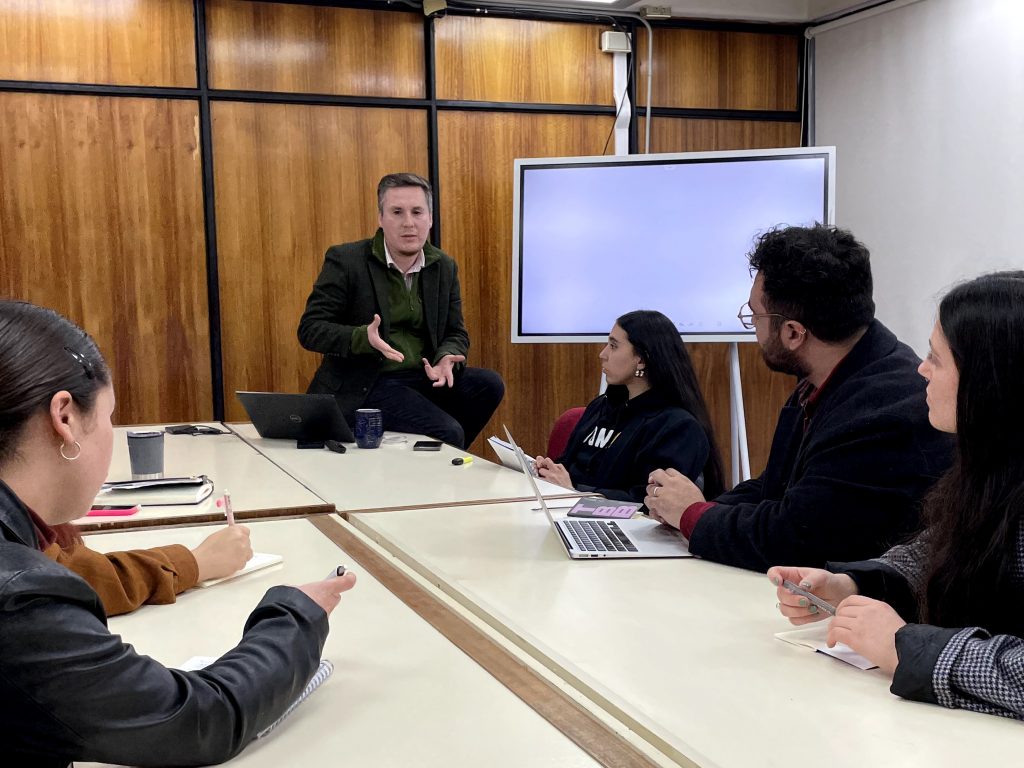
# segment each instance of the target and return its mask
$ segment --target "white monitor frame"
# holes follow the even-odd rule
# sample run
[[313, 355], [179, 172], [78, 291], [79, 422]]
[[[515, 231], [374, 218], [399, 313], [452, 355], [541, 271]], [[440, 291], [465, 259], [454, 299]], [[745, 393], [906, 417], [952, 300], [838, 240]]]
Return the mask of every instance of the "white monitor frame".
[[[752, 158], [806, 156], [824, 158], [826, 162], [825, 175], [825, 202], [826, 224], [833, 225], [835, 221], [835, 181], [836, 147], [804, 147], [796, 148], [635, 155], [625, 156], [596, 156], [520, 159], [514, 160], [514, 190], [512, 220], [513, 237], [512, 260], [511, 342], [516, 343], [603, 343], [606, 339], [606, 334], [559, 336], [520, 333], [520, 294], [522, 177], [524, 170], [531, 168], [572, 165], [642, 165], [695, 162], [706, 160], [740, 160]], [[681, 334], [685, 342], [756, 342], [753, 330], [743, 333], [720, 333]]]

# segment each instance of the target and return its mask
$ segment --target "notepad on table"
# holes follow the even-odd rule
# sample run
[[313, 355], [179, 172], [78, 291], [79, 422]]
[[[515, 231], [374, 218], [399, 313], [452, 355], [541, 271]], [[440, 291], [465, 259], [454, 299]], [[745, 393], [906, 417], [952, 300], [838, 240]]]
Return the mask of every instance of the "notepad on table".
[[582, 498], [569, 510], [568, 515], [573, 517], [594, 518], [613, 518], [628, 519], [633, 517], [643, 505], [639, 503], [626, 501], [610, 500], [603, 498]]
[[775, 638], [791, 644], [808, 648], [820, 653], [830, 656], [862, 670], [869, 670], [878, 666], [855, 652], [848, 646], [842, 643], [838, 643], [832, 648], [827, 647], [827, 638], [829, 622], [823, 620], [807, 627], [776, 633]]
[[97, 504], [136, 504], [140, 506], [189, 505], [200, 503], [212, 494], [215, 485], [204, 475], [192, 477], [166, 478], [132, 481], [133, 480], [105, 482], [96, 498]]
[[[256, 738], [260, 739], [266, 736], [292, 714], [297, 707], [328, 679], [333, 672], [333, 664], [329, 660], [321, 659], [318, 668], [303, 690], [298, 696], [278, 718], [268, 726], [256, 734]], [[189, 659], [178, 667], [183, 671], [198, 671], [217, 661], [216, 657], [197, 656]]]
[[[514, 448], [511, 444], [495, 436], [492, 436], [486, 439], [502, 465], [511, 469], [522, 472], [522, 468], [519, 464]], [[525, 457], [530, 470], [534, 477], [539, 477], [535, 465], [535, 460], [530, 456]]]
[[254, 553], [252, 557], [247, 561], [243, 567], [234, 573], [224, 577], [206, 580], [199, 582], [197, 586], [201, 588], [207, 588], [228, 580], [234, 579], [252, 572], [278, 564], [283, 561], [283, 556], [275, 554], [259, 553]]

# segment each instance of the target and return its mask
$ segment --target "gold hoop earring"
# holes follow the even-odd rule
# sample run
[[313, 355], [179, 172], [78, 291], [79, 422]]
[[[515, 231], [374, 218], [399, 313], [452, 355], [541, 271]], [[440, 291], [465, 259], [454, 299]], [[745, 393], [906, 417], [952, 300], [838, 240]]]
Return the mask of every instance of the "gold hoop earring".
[[62, 457], [63, 458], [68, 461], [73, 461], [77, 460], [80, 456], [82, 451], [82, 447], [78, 441], [75, 441], [74, 445], [77, 449], [77, 452], [74, 456], [70, 457], [65, 454], [65, 446], [63, 443], [60, 445], [59, 452]]

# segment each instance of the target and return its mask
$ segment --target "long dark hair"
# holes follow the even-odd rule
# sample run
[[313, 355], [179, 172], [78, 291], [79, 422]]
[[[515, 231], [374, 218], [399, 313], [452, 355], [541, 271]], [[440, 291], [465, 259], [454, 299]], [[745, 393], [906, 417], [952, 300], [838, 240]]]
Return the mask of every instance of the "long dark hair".
[[951, 350], [959, 376], [956, 404], [957, 455], [952, 469], [938, 482], [926, 499], [923, 516], [927, 532], [927, 570], [919, 601], [922, 620], [943, 626], [982, 625], [995, 631], [993, 623], [1016, 611], [1017, 604], [1001, 605], [1008, 595], [1012, 565], [1018, 557], [1018, 528], [1024, 516], [1024, 283], [1023, 271], [988, 274], [953, 288], [939, 304], [939, 324]]
[[646, 376], [651, 388], [672, 404], [687, 410], [703, 428], [709, 443], [709, 456], [703, 471], [705, 498], [713, 498], [724, 491], [724, 472], [718, 447], [705, 402], [689, 355], [678, 330], [671, 320], [659, 311], [638, 310], [621, 315], [615, 322], [624, 331], [636, 354], [644, 361]]
[[54, 394], [62, 390], [68, 391], [80, 409], [87, 413], [92, 410], [98, 391], [110, 382], [110, 372], [94, 342], [84, 331], [56, 312], [24, 302], [0, 299], [0, 467], [16, 454], [21, 434], [28, 420], [37, 412], [47, 407]]

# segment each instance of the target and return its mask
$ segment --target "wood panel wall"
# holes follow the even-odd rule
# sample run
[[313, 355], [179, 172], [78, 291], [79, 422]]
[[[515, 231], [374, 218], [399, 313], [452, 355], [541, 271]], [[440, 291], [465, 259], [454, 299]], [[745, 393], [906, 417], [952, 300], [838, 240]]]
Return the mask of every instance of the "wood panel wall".
[[0, 250], [0, 295], [22, 298], [58, 310], [93, 334], [113, 371], [119, 424], [206, 419], [213, 417], [208, 328], [207, 291], [196, 102], [182, 100], [73, 96], [0, 92], [0, 114], [5, 129], [0, 135]]
[[[798, 66], [799, 38], [793, 35], [666, 28], [656, 28], [654, 36], [654, 58], [651, 102], [656, 107], [737, 110], [796, 110], [798, 106]], [[647, 55], [648, 37], [641, 33], [637, 47], [639, 59], [638, 101], [646, 105]]]
[[210, 0], [207, 5], [209, 77], [212, 88], [224, 89], [365, 96], [422, 98], [425, 94], [423, 17], [415, 14], [237, 0]]
[[6, 0], [0, 3], [0, 79], [127, 85], [196, 87], [196, 59], [192, 0], [154, 0], [136, 2], [93, 0]]
[[600, 33], [610, 28], [586, 24], [492, 18], [447, 17], [435, 23], [435, 38], [437, 70], [437, 95], [439, 99], [530, 103], [614, 105], [612, 57], [600, 51], [598, 41]]
[[319, 364], [320, 356], [301, 349], [296, 336], [298, 322], [328, 246], [371, 237], [377, 228], [376, 185], [382, 175], [400, 169], [427, 175], [426, 111], [226, 102], [214, 104], [215, 177], [225, 401], [228, 419], [246, 420], [234, 393], [238, 390], [303, 392]]
[[[430, 169], [427, 111], [421, 107], [275, 104], [246, 101], [244, 91], [364, 98], [423, 98], [427, 95], [423, 16], [417, 13], [236, 0], [205, 1], [210, 89], [232, 89], [231, 101], [212, 91], [214, 181], [225, 399], [228, 418], [240, 418], [235, 388], [303, 390], [318, 360], [298, 347], [294, 329], [327, 246], [369, 235], [375, 227], [374, 186], [386, 171]], [[212, 408], [198, 127], [198, 98], [175, 99], [1, 93], [7, 131], [0, 143], [2, 291], [48, 303], [86, 324], [115, 362], [123, 422], [209, 418]], [[606, 107], [613, 104], [611, 58], [598, 49], [602, 24], [449, 15], [433, 21], [437, 99], [490, 103], [492, 112], [439, 108], [437, 154], [442, 246], [460, 262], [466, 317], [472, 338], [471, 363], [497, 368], [507, 380], [508, 395], [491, 428], [505, 420], [531, 450], [541, 451], [551, 424], [562, 409], [589, 401], [599, 385], [598, 345], [510, 345], [511, 159], [602, 152], [612, 116], [558, 114], [561, 104]], [[0, 78], [152, 86], [197, 87], [192, 1], [13, 0], [0, 6]], [[799, 38], [792, 34], [656, 28], [653, 106], [684, 109], [788, 111], [797, 107]], [[797, 145], [798, 124], [766, 121], [753, 111], [750, 119], [654, 118], [652, 152]], [[764, 371], [752, 346], [743, 355], [753, 469], [759, 469], [767, 455], [771, 426], [789, 382]], [[727, 381], [724, 346], [694, 345], [693, 354], [727, 454]], [[644, 94], [646, 39], [638, 35], [639, 93]], [[527, 114], [509, 108], [509, 102], [539, 105], [543, 111]]]
[[[612, 127], [612, 117], [492, 113], [446, 112], [439, 116], [439, 142], [441, 149], [442, 218], [445, 223], [444, 247], [459, 261], [465, 317], [471, 336], [470, 364], [499, 370], [506, 383], [506, 396], [484, 436], [501, 433], [501, 424], [507, 424], [525, 450], [544, 454], [548, 433], [558, 415], [567, 408], [588, 403], [597, 393], [600, 381], [599, 344], [511, 344], [512, 160], [521, 157], [569, 156], [599, 153]], [[477, 452], [489, 450], [478, 440]]]

